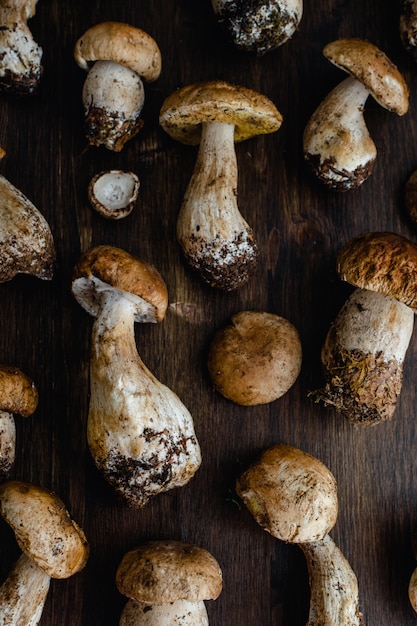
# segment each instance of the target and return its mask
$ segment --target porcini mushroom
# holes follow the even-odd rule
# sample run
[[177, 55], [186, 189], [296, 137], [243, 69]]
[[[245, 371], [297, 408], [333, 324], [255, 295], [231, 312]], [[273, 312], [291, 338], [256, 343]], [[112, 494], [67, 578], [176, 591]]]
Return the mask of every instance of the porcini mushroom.
[[37, 0], [0, 0], [0, 90], [13, 92], [19, 95], [28, 95], [34, 93], [38, 88], [43, 70], [41, 62], [43, 53], [42, 49], [35, 41], [26, 21], [35, 15]]
[[291, 38], [298, 27], [303, 13], [303, 0], [256, 0], [255, 2], [246, 0], [212, 0], [212, 7], [219, 23], [225, 30], [233, 44], [240, 50], [254, 52], [261, 55], [280, 46]]
[[365, 40], [354, 38], [347, 38], [334, 41], [325, 46], [323, 53], [329, 61], [350, 75], [334, 88], [322, 102], [310, 118], [304, 131], [303, 144], [304, 156], [319, 180], [332, 189], [344, 191], [360, 186], [372, 173], [377, 153], [376, 146], [370, 135], [364, 119], [363, 110], [369, 94], [384, 108], [401, 116], [408, 111], [409, 90], [404, 78], [398, 69], [386, 55], [375, 45]]
[[143, 30], [122, 22], [107, 21], [95, 25], [88, 29], [77, 41], [74, 50], [74, 57], [78, 65], [88, 72], [83, 88], [82, 96], [85, 116], [86, 137], [90, 145], [97, 146], [104, 145], [107, 149], [118, 152], [123, 149], [126, 142], [138, 133], [143, 125], [141, 115], [145, 98], [142, 79], [149, 82], [155, 81], [161, 73], [161, 53], [155, 40]]
[[417, 60], [417, 0], [402, 0], [401, 5], [399, 23], [400, 38], [405, 48], [411, 55], [416, 62]]
[[285, 394], [295, 382], [301, 369], [302, 349], [298, 331], [287, 319], [271, 313], [254, 311], [241, 311], [232, 316], [231, 324], [217, 331], [211, 343], [208, 356], [208, 370], [212, 381], [216, 389], [227, 398], [238, 404], [252, 406], [272, 402]]
[[87, 430], [88, 442], [93, 460], [108, 482], [130, 507], [143, 507], [153, 495], [187, 484], [201, 464], [201, 455], [191, 415], [175, 393], [156, 379], [139, 357], [135, 343], [134, 322], [151, 323], [161, 322], [165, 316], [168, 300], [166, 285], [157, 270], [151, 265], [118, 248], [103, 245], [92, 248], [82, 255], [73, 272], [72, 291], [79, 304], [95, 318], [92, 331], [90, 371], [90, 400]]
[[171, 540], [165, 541], [149, 541], [126, 553], [122, 559], [116, 574], [116, 583], [118, 591], [129, 598], [119, 621], [119, 626], [208, 626], [209, 622], [204, 600], [216, 600], [222, 590], [222, 571], [217, 561], [207, 550], [184, 542]]
[[38, 404], [38, 393], [33, 380], [18, 368], [8, 365], [0, 365], [0, 481], [6, 480], [15, 462], [16, 440], [16, 431], [14, 417], [15, 413], [28, 417], [34, 413]]
[[139, 178], [132, 171], [114, 170], [110, 170], [97, 173], [91, 180], [88, 186], [88, 198], [92, 207], [104, 218], [115, 220], [121, 219], [128, 216], [135, 207], [138, 195], [140, 184]]
[[337, 271], [341, 279], [357, 287], [345, 303], [328, 332], [322, 350], [321, 357], [326, 383], [323, 389], [310, 393], [315, 399], [335, 408], [355, 424], [376, 424], [393, 416], [402, 385], [404, 360], [413, 331], [414, 315], [417, 305], [417, 245], [397, 234], [388, 232], [374, 232], [359, 235], [350, 240], [340, 251], [337, 261]]
[[297, 544], [305, 554], [310, 581], [310, 608], [308, 626], [358, 626], [363, 623], [359, 608], [358, 582], [352, 568], [329, 534], [337, 520], [338, 509], [337, 486], [334, 476], [323, 463], [311, 455], [297, 448], [279, 443], [267, 449], [238, 479], [236, 485], [237, 493], [260, 526], [274, 537], [286, 542]]
[[34, 626], [39, 623], [52, 579], [65, 579], [82, 570], [88, 560], [89, 548], [84, 532], [71, 517], [62, 500], [54, 493], [44, 488], [21, 481], [10, 481], [0, 485], [0, 513], [13, 530], [22, 553], [6, 580], [0, 588], [0, 623], [12, 626]]
[[255, 269], [258, 256], [258, 249], [252, 230], [239, 212], [237, 198], [238, 169], [234, 144], [259, 134], [271, 133], [279, 129], [283, 119], [275, 106], [267, 97], [247, 88], [230, 84], [223, 81], [210, 81], [189, 85], [176, 91], [165, 100], [160, 111], [160, 125], [171, 137], [185, 144], [194, 145], [200, 144], [195, 168], [184, 197], [177, 220], [177, 236], [188, 264], [198, 272], [203, 280], [211, 286], [228, 291], [235, 289], [247, 281]]

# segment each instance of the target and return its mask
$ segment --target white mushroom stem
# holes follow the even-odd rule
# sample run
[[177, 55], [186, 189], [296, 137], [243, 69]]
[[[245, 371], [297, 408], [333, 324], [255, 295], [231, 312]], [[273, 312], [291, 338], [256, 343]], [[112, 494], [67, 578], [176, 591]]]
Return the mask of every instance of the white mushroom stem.
[[49, 589], [51, 579], [49, 575], [36, 565], [36, 563], [25, 554], [22, 554], [15, 564], [8, 577], [3, 583], [0, 588], [0, 625], [5, 626], [37, 626], [41, 617]]
[[0, 410], [0, 480], [6, 478], [14, 464], [15, 459], [16, 441], [16, 431], [14, 415], [6, 411]]
[[204, 122], [202, 126], [201, 140], [194, 172], [186, 191], [177, 221], [177, 236], [188, 262], [210, 284], [226, 290], [234, 289], [248, 279], [248, 274], [257, 260], [258, 252], [252, 231], [238, 209], [237, 196], [238, 171], [234, 139], [235, 125], [221, 122]]
[[170, 604], [156, 605], [151, 605], [131, 599], [126, 604], [120, 618], [119, 626], [209, 626], [209, 621], [205, 605], [203, 601], [197, 602], [192, 602], [185, 600], [178, 600]]
[[358, 626], [363, 624], [362, 616], [359, 610], [359, 600], [357, 579], [349, 563], [328, 534], [321, 541], [299, 544], [306, 558], [310, 582], [310, 608], [307, 626]]

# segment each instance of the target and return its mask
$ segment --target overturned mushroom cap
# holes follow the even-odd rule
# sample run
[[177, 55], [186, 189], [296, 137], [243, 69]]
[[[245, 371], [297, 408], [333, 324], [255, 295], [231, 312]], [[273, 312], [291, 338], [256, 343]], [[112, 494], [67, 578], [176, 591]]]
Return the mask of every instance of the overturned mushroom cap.
[[371, 232], [362, 234], [352, 239], [343, 247], [338, 256], [337, 263], [337, 271], [341, 279], [357, 287], [370, 290], [395, 299], [415, 310], [417, 309], [417, 245], [400, 235], [390, 232]]
[[16, 367], [8, 365], [0, 365], [0, 409], [12, 413], [17, 413], [25, 417], [32, 415], [36, 409], [38, 404], [38, 392], [32, 379]]
[[168, 302], [168, 295], [166, 286], [161, 276], [154, 266], [135, 257], [122, 249], [102, 244], [91, 249], [82, 255], [73, 271], [72, 292], [79, 303], [87, 312], [96, 317], [100, 309], [100, 302], [99, 291], [113, 289], [123, 295], [131, 298], [132, 303], [137, 301], [137, 320], [143, 319], [145, 313], [149, 321], [160, 321], [164, 318]]
[[98, 60], [105, 61], [112, 61], [131, 69], [147, 81], [154, 81], [159, 77], [161, 70], [161, 53], [155, 40], [143, 30], [128, 24], [120, 22], [106, 21], [93, 26], [86, 31], [77, 41], [74, 50], [74, 56], [77, 63], [81, 68], [88, 71], [92, 63]]
[[178, 600], [186, 600], [193, 602], [215, 599], [220, 595], [222, 588], [222, 574], [220, 566], [214, 557], [207, 551], [199, 547], [178, 541], [151, 541], [125, 554], [118, 568], [116, 575], [116, 584], [119, 592], [128, 597], [149, 604], [165, 604], [174, 602]]
[[52, 578], [66, 578], [80, 571], [85, 565], [88, 558], [89, 550], [88, 544], [83, 531], [71, 518], [64, 504], [57, 495], [50, 491], [32, 484], [19, 481], [10, 481], [0, 485], [0, 513], [13, 530], [20, 549], [27, 555], [44, 571]]
[[201, 124], [205, 122], [221, 122], [235, 125], [235, 141], [239, 142], [260, 134], [266, 134], [274, 132], [280, 128], [282, 121], [282, 116], [269, 98], [257, 92], [245, 87], [230, 84], [223, 81], [210, 81], [186, 86], [172, 93], [163, 103], [160, 114], [160, 123], [163, 129], [173, 138], [185, 144], [196, 145], [200, 142], [201, 132]]
[[390, 111], [403, 115], [408, 111], [408, 104], [409, 90], [404, 78], [398, 69], [386, 55], [376, 46], [366, 40], [355, 38], [346, 38], [332, 41], [324, 47], [323, 53], [329, 61], [355, 78], [362, 83], [380, 105]]
[[137, 200], [140, 184], [139, 178], [133, 172], [118, 170], [102, 171], [95, 175], [91, 180], [88, 186], [88, 198], [93, 208], [101, 215], [106, 218], [115, 220], [124, 218], [132, 212]]

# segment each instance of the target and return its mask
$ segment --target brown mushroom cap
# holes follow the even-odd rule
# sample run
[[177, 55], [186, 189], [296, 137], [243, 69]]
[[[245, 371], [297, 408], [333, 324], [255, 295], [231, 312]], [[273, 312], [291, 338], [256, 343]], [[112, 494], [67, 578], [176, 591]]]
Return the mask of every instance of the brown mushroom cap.
[[357, 287], [370, 290], [395, 299], [407, 305], [415, 311], [417, 307], [417, 247], [414, 243], [402, 236], [391, 232], [372, 232], [362, 234], [350, 240], [341, 250], [337, 259], [337, 271], [341, 279]]
[[13, 530], [20, 549], [26, 554], [43, 570], [52, 578], [66, 578], [80, 571], [85, 565], [88, 558], [89, 549], [85, 534], [71, 518], [63, 502], [53, 493], [45, 489], [32, 484], [19, 481], [10, 481], [0, 485], [0, 513]]
[[85, 70], [89, 70], [90, 64], [98, 60], [115, 62], [131, 69], [144, 79], [151, 82], [159, 77], [161, 70], [161, 53], [155, 40], [141, 29], [125, 23], [112, 21], [107, 21], [95, 25], [88, 29], [77, 41], [74, 50], [74, 57], [78, 65]]
[[401, 116], [408, 111], [409, 90], [404, 78], [398, 69], [386, 55], [375, 45], [365, 40], [357, 38], [343, 38], [331, 42], [324, 47], [323, 53], [328, 60], [351, 75], [362, 83], [381, 106]]
[[22, 372], [19, 368], [8, 365], [0, 365], [0, 409], [12, 413], [17, 413], [25, 417], [32, 415], [36, 409], [38, 404], [38, 392], [32, 379]]
[[196, 602], [217, 598], [222, 591], [222, 573], [219, 565], [215, 558], [207, 551], [199, 547], [178, 541], [151, 541], [140, 546], [124, 555], [116, 574], [116, 584], [120, 593], [132, 599], [149, 604], [167, 604], [181, 599]]
[[[79, 304], [93, 316], [97, 316], [100, 306], [100, 299], [96, 292], [97, 282], [105, 283], [110, 288], [138, 297], [147, 304], [158, 322], [164, 318], [168, 302], [167, 287], [161, 276], [154, 266], [138, 258], [119, 248], [107, 245], [101, 245], [90, 249], [82, 255], [73, 271], [72, 284], [72, 291]], [[143, 318], [143, 312], [138, 305], [138, 321]]]
[[166, 98], [161, 108], [159, 121], [162, 127], [172, 138], [185, 144], [196, 145], [200, 142], [202, 122], [221, 122], [235, 125], [235, 141], [239, 142], [259, 134], [266, 134], [274, 132], [280, 128], [282, 121], [282, 116], [270, 99], [263, 95], [248, 88], [231, 84], [223, 81], [210, 81], [186, 86], [174, 92]]

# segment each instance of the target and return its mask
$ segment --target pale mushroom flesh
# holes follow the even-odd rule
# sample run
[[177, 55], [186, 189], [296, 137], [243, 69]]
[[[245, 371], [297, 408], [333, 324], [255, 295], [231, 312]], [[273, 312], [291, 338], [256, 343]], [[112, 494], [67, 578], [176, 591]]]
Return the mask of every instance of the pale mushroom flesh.
[[136, 204], [138, 196], [140, 184], [139, 178], [133, 172], [120, 170], [110, 170], [101, 172], [94, 176], [91, 180], [88, 187], [88, 197], [91, 205], [102, 217], [115, 220], [121, 219], [128, 216], [133, 210]]

